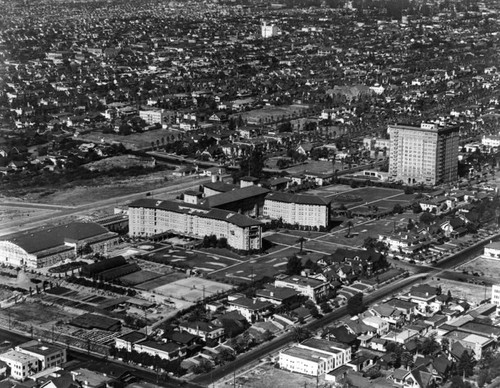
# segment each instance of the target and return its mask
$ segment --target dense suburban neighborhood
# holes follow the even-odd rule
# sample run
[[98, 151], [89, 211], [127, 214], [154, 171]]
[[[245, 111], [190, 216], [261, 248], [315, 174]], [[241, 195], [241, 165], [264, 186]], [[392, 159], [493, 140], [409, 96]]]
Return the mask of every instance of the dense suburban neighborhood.
[[1, 1], [0, 63], [0, 384], [6, 388], [45, 388], [264, 387], [459, 388], [500, 386], [500, 354], [497, 349], [500, 332], [500, 139], [499, 4], [493, 0], [295, 0], [131, 1], [125, 0], [43, 1]]

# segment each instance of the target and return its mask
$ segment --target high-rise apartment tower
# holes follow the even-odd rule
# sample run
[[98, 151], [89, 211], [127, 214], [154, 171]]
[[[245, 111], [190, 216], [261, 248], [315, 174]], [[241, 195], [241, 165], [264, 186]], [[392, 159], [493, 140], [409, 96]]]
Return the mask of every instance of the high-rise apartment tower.
[[428, 185], [434, 185], [457, 181], [459, 140], [459, 130], [457, 126], [441, 126], [431, 123], [422, 123], [420, 127], [407, 125], [389, 125], [388, 130], [390, 138], [389, 178], [394, 181], [401, 181], [405, 184], [413, 185], [422, 183]]

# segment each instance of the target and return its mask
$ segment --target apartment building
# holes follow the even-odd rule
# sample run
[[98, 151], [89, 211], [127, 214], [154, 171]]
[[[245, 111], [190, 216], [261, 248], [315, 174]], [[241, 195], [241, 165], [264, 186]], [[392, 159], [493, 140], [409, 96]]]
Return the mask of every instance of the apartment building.
[[214, 235], [218, 238], [226, 238], [229, 245], [233, 248], [246, 251], [261, 249], [261, 241], [262, 224], [258, 221], [244, 215], [219, 209], [211, 209], [198, 205], [166, 200], [148, 199], [136, 200], [129, 205], [129, 235], [133, 237], [147, 237], [170, 231], [181, 235], [200, 238], [206, 235]]
[[301, 294], [306, 296], [312, 300], [315, 301], [319, 300], [326, 296], [329, 288], [329, 283], [316, 279], [308, 277], [296, 275], [289, 276], [283, 275], [277, 275], [274, 286], [279, 287], [291, 288], [295, 290]]
[[419, 127], [407, 125], [389, 125], [388, 130], [390, 138], [389, 178], [395, 181], [401, 181], [405, 184], [422, 184], [434, 185], [449, 182], [457, 181], [459, 138], [459, 131], [457, 126], [440, 127], [436, 124], [422, 123]]
[[59, 366], [67, 362], [67, 358], [66, 349], [52, 344], [45, 343], [35, 340], [23, 344], [16, 347], [15, 350], [25, 354], [36, 358], [39, 362], [39, 369], [43, 370], [54, 367]]
[[146, 123], [151, 125], [156, 124], [162, 124], [166, 121], [165, 118], [165, 111], [162, 109], [148, 109], [146, 110], [140, 110], [139, 113], [139, 117], [143, 119]]
[[0, 355], [0, 361], [2, 361], [8, 365], [10, 369], [10, 376], [17, 380], [23, 381], [28, 377], [38, 372], [39, 370], [38, 364], [39, 362], [38, 358], [20, 351], [14, 350], [10, 350]]
[[282, 219], [283, 222], [289, 224], [297, 224], [301, 226], [320, 227], [327, 227], [329, 223], [330, 213], [330, 201], [324, 198], [313, 195], [303, 195], [277, 192], [273, 192], [266, 195], [263, 215], [272, 219]]
[[280, 368], [288, 370], [292, 372], [300, 373], [313, 376], [318, 376], [331, 371], [351, 361], [351, 349], [349, 346], [326, 340], [314, 338], [311, 338], [299, 344], [280, 352], [279, 357], [279, 362]]

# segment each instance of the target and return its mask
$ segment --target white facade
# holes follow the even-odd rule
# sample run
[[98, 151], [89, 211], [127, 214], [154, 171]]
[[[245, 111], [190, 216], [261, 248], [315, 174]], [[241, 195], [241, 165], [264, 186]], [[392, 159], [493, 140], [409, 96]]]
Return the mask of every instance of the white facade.
[[282, 219], [283, 223], [296, 224], [303, 226], [318, 227], [327, 227], [329, 223], [329, 219], [330, 209], [329, 204], [316, 197], [311, 201], [308, 200], [313, 196], [297, 195], [291, 195], [283, 193], [271, 193], [266, 196], [264, 206], [263, 215], [272, 219]]
[[66, 349], [56, 346], [49, 344], [45, 344], [38, 341], [32, 341], [25, 344], [16, 347], [15, 350], [30, 356], [34, 357], [40, 361], [41, 370], [63, 365], [62, 364], [66, 363], [67, 359]]
[[274, 24], [269, 25], [264, 22], [261, 26], [261, 36], [264, 38], [269, 38], [278, 35], [279, 31], [278, 27]]
[[156, 110], [140, 110], [139, 113], [140, 118], [142, 118], [146, 123], [151, 125], [154, 124], [163, 124], [164, 122], [164, 110], [158, 110], [154, 109]]
[[281, 369], [288, 370], [292, 372], [304, 374], [312, 376], [319, 376], [330, 371], [333, 363], [333, 357], [321, 352], [298, 348], [299, 347], [292, 347], [292, 348], [279, 352], [279, 365]]
[[286, 277], [281, 277], [276, 278], [274, 286], [277, 287], [291, 288], [302, 294], [315, 301], [325, 296], [329, 288], [329, 283], [320, 280], [302, 276], [295, 275]]
[[458, 169], [458, 156], [459, 136], [458, 127], [439, 127], [435, 124], [422, 123], [420, 127], [415, 127], [403, 125], [394, 125], [387, 127], [390, 138], [389, 176], [396, 181], [400, 180], [405, 184], [430, 184], [434, 185], [439, 183], [456, 181]]
[[294, 372], [314, 376], [320, 376], [350, 362], [352, 357], [350, 346], [341, 346], [341, 344], [322, 339], [311, 338], [299, 344], [280, 352], [279, 357], [279, 362], [280, 368]]
[[489, 147], [500, 147], [500, 136], [496, 135], [490, 135], [486, 136], [485, 134], [482, 139], [482, 145]]
[[243, 215], [222, 210], [205, 208], [191, 204], [181, 203], [170, 201], [159, 201], [152, 199], [137, 200], [129, 206], [129, 235], [133, 237], [138, 236], [148, 237], [168, 231], [194, 237], [203, 237], [207, 235], [214, 235], [218, 238], [226, 238], [229, 245], [235, 249], [246, 250], [257, 250], [261, 248], [261, 223]]
[[488, 244], [484, 247], [484, 251], [483, 256], [486, 258], [492, 259], [496, 259], [500, 260], [500, 243], [496, 242]]
[[492, 288], [491, 303], [495, 304], [497, 307], [497, 312], [496, 310], [497, 315], [500, 315], [500, 285], [493, 285]]
[[39, 371], [38, 366], [38, 359], [35, 357], [16, 350], [11, 350], [5, 353], [0, 354], [0, 360], [4, 362], [9, 366], [11, 371], [11, 375], [14, 379], [22, 381]]

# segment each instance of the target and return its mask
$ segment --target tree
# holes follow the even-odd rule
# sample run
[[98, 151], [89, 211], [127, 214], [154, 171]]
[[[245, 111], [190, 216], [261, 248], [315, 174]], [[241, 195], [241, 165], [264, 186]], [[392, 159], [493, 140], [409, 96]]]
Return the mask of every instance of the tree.
[[198, 374], [206, 373], [212, 370], [213, 368], [213, 366], [211, 362], [205, 359], [202, 359], [199, 364], [194, 367], [193, 368], [193, 373]]
[[243, 159], [240, 165], [240, 177], [248, 175], [257, 178], [261, 178], [262, 174], [262, 170], [265, 164], [265, 157], [263, 153], [260, 149], [254, 149], [251, 154], [250, 157]]
[[418, 202], [414, 202], [412, 205], [412, 210], [414, 214], [417, 214], [422, 212], [422, 210], [421, 206]]
[[440, 349], [440, 345], [439, 344], [436, 340], [436, 335], [433, 333], [427, 337], [420, 343], [419, 344], [419, 349], [422, 354], [427, 355], [431, 355], [433, 354]]
[[303, 248], [303, 243], [307, 241], [307, 239], [303, 237], [299, 237], [301, 238], [297, 239], [297, 242], [300, 243], [300, 251], [302, 254]]
[[346, 308], [347, 308], [347, 313], [351, 315], [352, 316], [356, 315], [364, 311], [363, 294], [361, 293], [357, 293], [348, 300]]
[[346, 237], [350, 237], [351, 235], [351, 230], [354, 225], [352, 221], [350, 220], [349, 219], [346, 223], [347, 228], [348, 226], [348, 231]]
[[432, 214], [426, 211], [427, 212], [422, 212], [422, 213], [419, 220], [423, 223], [429, 225], [434, 221], [435, 217], [436, 216]]
[[441, 347], [442, 351], [446, 353], [447, 352], [449, 351], [449, 345], [450, 347], [449, 339], [445, 337], [441, 340]]
[[87, 243], [81, 246], [77, 249], [79, 257], [80, 256], [81, 256], [89, 254], [93, 252], [92, 247], [90, 246], [91, 245]]
[[295, 341], [299, 343], [311, 337], [312, 333], [307, 329], [303, 327], [299, 326], [295, 326], [293, 329], [293, 337]]
[[302, 262], [300, 258], [299, 259], [296, 255], [292, 255], [288, 260], [286, 268], [286, 274], [291, 275], [299, 275], [301, 272], [303, 268]]
[[470, 352], [464, 351], [458, 363], [457, 368], [458, 375], [468, 377], [472, 376], [474, 372], [473, 370], [475, 362], [474, 360], [469, 353]]
[[405, 366], [405, 368], [406, 368], [413, 363], [413, 357], [411, 353], [406, 351], [403, 351], [400, 358], [401, 360], [401, 364]]
[[227, 248], [228, 244], [227, 242], [227, 238], [223, 237], [221, 237], [217, 242], [217, 248]]
[[395, 214], [399, 214], [403, 213], [404, 210], [402, 206], [398, 203], [396, 203], [393, 207], [392, 212]]

